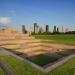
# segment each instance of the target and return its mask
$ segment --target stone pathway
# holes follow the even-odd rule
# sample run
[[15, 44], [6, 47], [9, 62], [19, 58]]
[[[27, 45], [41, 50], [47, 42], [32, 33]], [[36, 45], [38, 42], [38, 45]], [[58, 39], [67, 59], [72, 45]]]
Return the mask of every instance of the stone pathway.
[[6, 75], [14, 75], [14, 74], [8, 66], [7, 64], [1, 61], [0, 62], [0, 66], [4, 71]]
[[5, 55], [11, 55], [11, 53], [1, 48], [0, 49], [0, 56]]

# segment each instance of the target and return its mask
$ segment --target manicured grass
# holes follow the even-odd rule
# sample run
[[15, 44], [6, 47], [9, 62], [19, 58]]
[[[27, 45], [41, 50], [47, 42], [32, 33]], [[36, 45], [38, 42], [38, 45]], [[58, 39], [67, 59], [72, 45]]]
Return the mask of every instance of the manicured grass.
[[10, 56], [0, 56], [0, 60], [2, 60], [6, 62], [13, 71], [14, 71], [15, 75], [75, 75], [75, 57], [69, 60], [69, 61], [55, 69], [47, 74], [42, 73], [38, 70], [34, 68], [29, 65], [26, 64], [19, 60], [14, 57]]
[[0, 75], [5, 75], [5, 73], [1, 67], [0, 70]]
[[[49, 42], [60, 43], [66, 44], [70, 44], [75, 45], [75, 35], [34, 35], [36, 39], [49, 40]], [[51, 40], [52, 40], [52, 41], [51, 42]]]

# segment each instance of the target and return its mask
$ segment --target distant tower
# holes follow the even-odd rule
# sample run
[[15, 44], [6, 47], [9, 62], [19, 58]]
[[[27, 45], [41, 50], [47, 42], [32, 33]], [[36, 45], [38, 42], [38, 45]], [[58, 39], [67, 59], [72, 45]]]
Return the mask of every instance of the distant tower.
[[68, 32], [68, 28], [65, 28], [65, 32]]
[[54, 26], [53, 32], [56, 33], [57, 31], [56, 30], [56, 26]]
[[59, 28], [57, 26], [57, 33], [59, 33]]
[[37, 23], [34, 23], [34, 34], [36, 29]]
[[46, 32], [49, 32], [49, 25], [46, 25]]
[[39, 28], [39, 33], [42, 33], [42, 27]]
[[39, 31], [39, 27], [36, 22], [35, 24], [34, 22], [34, 33], [38, 33]]
[[22, 25], [22, 32], [25, 33], [27, 32], [24, 25]]
[[64, 32], [63, 29], [63, 25], [62, 28], [62, 34]]

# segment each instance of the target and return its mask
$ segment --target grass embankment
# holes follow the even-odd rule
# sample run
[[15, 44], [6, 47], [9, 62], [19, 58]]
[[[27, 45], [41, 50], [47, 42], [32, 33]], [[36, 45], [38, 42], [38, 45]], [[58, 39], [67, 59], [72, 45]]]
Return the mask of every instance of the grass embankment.
[[10, 68], [14, 71], [15, 75], [75, 75], [75, 58], [70, 59], [70, 60], [63, 65], [55, 69], [47, 74], [44, 74], [42, 73], [38, 70], [34, 68], [29, 65], [26, 64], [15, 58], [11, 56], [0, 56], [0, 60], [2, 60], [7, 63]]
[[0, 75], [5, 75], [5, 73], [1, 67], [0, 70]]
[[68, 44], [75, 45], [75, 35], [34, 35], [34, 36], [36, 39], [49, 40], [49, 42], [53, 43], [57, 43]]

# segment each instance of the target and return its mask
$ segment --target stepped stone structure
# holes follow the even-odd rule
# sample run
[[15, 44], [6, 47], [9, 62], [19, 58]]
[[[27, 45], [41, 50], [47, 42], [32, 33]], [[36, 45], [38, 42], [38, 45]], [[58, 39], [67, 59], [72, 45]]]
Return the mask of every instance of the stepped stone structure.
[[59, 52], [60, 51], [63, 49], [69, 49], [67, 48], [71, 49], [75, 49], [75, 46], [71, 46], [58, 44], [54, 44], [46, 43], [40, 40], [35, 39], [33, 36], [29, 36], [28, 34], [24, 34], [21, 32], [19, 32], [14, 29], [4, 29], [6, 30], [1, 30], [0, 33], [0, 47], [1, 47], [14, 50], [20, 52], [22, 52], [28, 55], [29, 56], [37, 55], [40, 54], [44, 53], [48, 53], [51, 52], [49, 53], [53, 52], [57, 52], [59, 48]]

